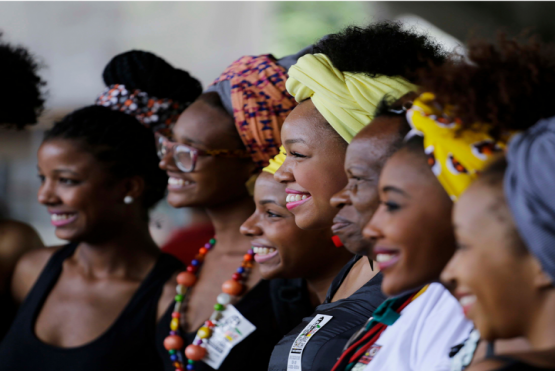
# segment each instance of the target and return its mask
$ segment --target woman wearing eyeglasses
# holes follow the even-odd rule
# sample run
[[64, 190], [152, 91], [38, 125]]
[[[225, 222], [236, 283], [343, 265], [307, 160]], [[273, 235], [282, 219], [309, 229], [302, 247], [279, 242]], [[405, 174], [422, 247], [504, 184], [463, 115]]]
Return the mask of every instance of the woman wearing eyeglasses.
[[[239, 232], [240, 226], [256, 209], [248, 188], [253, 185], [252, 178], [279, 152], [281, 124], [296, 104], [285, 88], [288, 66], [295, 62], [296, 55], [278, 61], [270, 55], [242, 57], [230, 65], [206, 92], [181, 114], [169, 138], [159, 135], [157, 139], [160, 167], [168, 173], [168, 202], [174, 207], [205, 207], [217, 235], [200, 248], [197, 257], [188, 264], [187, 270], [178, 276], [176, 301], [163, 318], [167, 324], [166, 331], [157, 341], [165, 354], [167, 369], [222, 370], [266, 370], [273, 347], [289, 328], [284, 323], [295, 324], [312, 310], [304, 287], [282, 286], [277, 282], [262, 281], [254, 262], [250, 239]], [[285, 306], [280, 297], [289, 296], [290, 303]]]

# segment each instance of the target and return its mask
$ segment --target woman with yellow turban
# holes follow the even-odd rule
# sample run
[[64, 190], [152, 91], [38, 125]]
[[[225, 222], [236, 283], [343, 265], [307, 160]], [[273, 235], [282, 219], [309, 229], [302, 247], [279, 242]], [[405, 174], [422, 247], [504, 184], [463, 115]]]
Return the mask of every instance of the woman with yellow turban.
[[[341, 33], [327, 36], [315, 45], [314, 52], [301, 58], [290, 70], [287, 88], [299, 103], [286, 120], [282, 129], [282, 138], [287, 156], [274, 177], [287, 187], [284, 197], [287, 208], [295, 217], [295, 222], [300, 228], [312, 231], [330, 229], [338, 209], [330, 205], [330, 197], [346, 185], [347, 179], [343, 169], [347, 145], [355, 135], [371, 121], [379, 104], [386, 94], [396, 100], [417, 88], [412, 82], [415, 68], [427, 66], [428, 61], [437, 64], [443, 62], [443, 55], [437, 46], [428, 38], [403, 29], [399, 23], [377, 23], [364, 28], [350, 27]], [[332, 283], [326, 300], [309, 318], [283, 338], [275, 348], [270, 361], [269, 371], [283, 371], [291, 369], [329, 370], [335, 362], [347, 340], [361, 327], [383, 296], [374, 289], [382, 277], [371, 271], [366, 257], [357, 256], [350, 261]], [[343, 290], [359, 276], [368, 277], [351, 290]], [[318, 334], [312, 331], [318, 327]]]

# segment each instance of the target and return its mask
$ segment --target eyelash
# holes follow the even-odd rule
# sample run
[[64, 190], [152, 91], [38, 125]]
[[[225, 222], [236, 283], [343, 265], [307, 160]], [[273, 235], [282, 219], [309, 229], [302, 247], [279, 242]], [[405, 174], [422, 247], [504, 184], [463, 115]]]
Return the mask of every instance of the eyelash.
[[307, 156], [299, 154], [300, 153], [294, 152], [292, 150], [291, 155], [291, 156], [299, 158], [306, 158]]
[[60, 177], [59, 180], [59, 182], [65, 185], [71, 186], [74, 185], [76, 185], [80, 182], [71, 179]]
[[400, 209], [401, 208], [400, 205], [396, 204], [397, 203], [386, 201], [388, 202], [383, 201], [385, 202], [381, 202], [382, 204], [386, 206], [388, 212], [394, 212]]
[[268, 217], [273, 218], [279, 218], [282, 216], [277, 214], [276, 214], [270, 211], [265, 212], [267, 213]]

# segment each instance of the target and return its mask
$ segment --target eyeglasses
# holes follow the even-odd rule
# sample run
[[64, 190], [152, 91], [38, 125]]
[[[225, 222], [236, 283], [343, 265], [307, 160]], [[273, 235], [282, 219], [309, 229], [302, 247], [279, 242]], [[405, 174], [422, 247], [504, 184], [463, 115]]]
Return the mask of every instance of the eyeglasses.
[[249, 158], [250, 154], [244, 150], [232, 150], [224, 149], [208, 150], [204, 151], [187, 145], [174, 142], [170, 140], [166, 137], [158, 133], [155, 134], [156, 142], [156, 147], [158, 156], [161, 160], [169, 154], [172, 155], [174, 161], [177, 167], [183, 172], [190, 172], [194, 171], [198, 157], [199, 156], [226, 157], [231, 158]]

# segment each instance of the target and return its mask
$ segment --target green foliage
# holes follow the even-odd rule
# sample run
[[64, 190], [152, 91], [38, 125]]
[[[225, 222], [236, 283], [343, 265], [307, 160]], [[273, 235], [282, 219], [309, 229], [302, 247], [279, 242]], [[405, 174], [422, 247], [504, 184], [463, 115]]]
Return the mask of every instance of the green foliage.
[[271, 42], [273, 54], [277, 57], [294, 53], [315, 42], [325, 35], [336, 32], [349, 25], [363, 25], [370, 22], [371, 2], [338, 2], [332, 1], [328, 2], [300, 1], [280, 1], [273, 3], [275, 16]]

